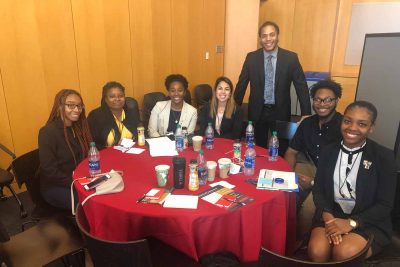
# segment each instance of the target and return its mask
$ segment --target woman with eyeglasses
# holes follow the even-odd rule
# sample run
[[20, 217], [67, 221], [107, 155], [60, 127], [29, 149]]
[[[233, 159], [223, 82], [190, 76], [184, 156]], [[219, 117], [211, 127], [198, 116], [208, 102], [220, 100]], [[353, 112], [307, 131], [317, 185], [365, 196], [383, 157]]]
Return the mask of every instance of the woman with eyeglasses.
[[237, 106], [233, 97], [233, 84], [229, 78], [223, 76], [216, 79], [211, 103], [206, 104], [199, 115], [200, 127], [198, 134], [200, 135], [204, 135], [209, 122], [211, 123], [214, 130], [215, 137], [218, 137], [232, 139], [239, 139], [241, 138], [243, 122], [243, 113], [241, 108]]
[[88, 156], [89, 144], [92, 140], [86, 118], [84, 104], [80, 95], [77, 91], [70, 89], [62, 89], [55, 97], [53, 106], [49, 117], [45, 126], [40, 129], [38, 138], [39, 148], [40, 168], [39, 172], [40, 178], [41, 193], [45, 201], [51, 205], [66, 210], [71, 209], [71, 195], [70, 188], [72, 181], [72, 173], [79, 163]]
[[187, 127], [188, 134], [192, 134], [195, 130], [197, 119], [197, 110], [192, 106], [184, 101], [184, 97], [188, 89], [188, 81], [182, 74], [173, 74], [168, 76], [165, 81], [165, 86], [168, 92], [169, 100], [157, 102], [151, 112], [148, 127], [148, 135], [151, 137], [157, 137], [165, 135], [169, 133], [174, 133], [179, 123], [181, 127]]
[[341, 130], [342, 140], [328, 145], [323, 148], [319, 161], [313, 191], [314, 202], [316, 207], [308, 250], [309, 257], [315, 262], [340, 261], [350, 258], [360, 252], [365, 246], [372, 235], [374, 239], [366, 257], [379, 253], [385, 245], [390, 243], [392, 230], [391, 219], [391, 210], [393, 206], [396, 184], [396, 172], [394, 156], [392, 152], [367, 137], [373, 130], [377, 114], [375, 106], [365, 101], [356, 101], [348, 106], [345, 110], [341, 124]]
[[118, 82], [112, 81], [107, 83], [103, 86], [102, 93], [101, 106], [98, 108], [90, 112], [88, 116], [88, 121], [91, 133], [98, 149], [101, 149], [119, 144], [123, 138], [132, 139], [137, 139], [137, 127], [139, 123], [139, 118], [136, 117], [133, 110], [127, 107], [125, 97], [125, 89], [123, 85]]

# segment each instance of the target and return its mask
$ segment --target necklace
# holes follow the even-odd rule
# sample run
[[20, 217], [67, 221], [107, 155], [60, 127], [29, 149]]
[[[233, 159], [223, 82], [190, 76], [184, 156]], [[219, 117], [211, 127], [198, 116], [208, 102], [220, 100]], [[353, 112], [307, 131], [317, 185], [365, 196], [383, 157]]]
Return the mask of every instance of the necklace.
[[170, 112], [172, 115], [175, 123], [176, 125], [179, 121], [181, 113], [181, 111], [175, 111], [171, 109], [171, 112]]

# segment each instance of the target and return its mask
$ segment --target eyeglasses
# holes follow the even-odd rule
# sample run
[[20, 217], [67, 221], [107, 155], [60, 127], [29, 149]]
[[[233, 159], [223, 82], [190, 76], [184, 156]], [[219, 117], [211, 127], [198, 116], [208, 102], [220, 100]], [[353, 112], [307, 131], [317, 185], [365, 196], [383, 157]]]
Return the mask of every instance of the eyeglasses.
[[330, 104], [336, 100], [336, 98], [334, 98], [328, 97], [323, 99], [319, 98], [313, 98], [313, 102], [317, 104], [322, 104], [320, 103], [324, 104], [327, 103], [325, 104]]
[[86, 107], [82, 104], [76, 104], [66, 103], [65, 106], [69, 108], [67, 109], [74, 110], [76, 108], [80, 111], [84, 109]]

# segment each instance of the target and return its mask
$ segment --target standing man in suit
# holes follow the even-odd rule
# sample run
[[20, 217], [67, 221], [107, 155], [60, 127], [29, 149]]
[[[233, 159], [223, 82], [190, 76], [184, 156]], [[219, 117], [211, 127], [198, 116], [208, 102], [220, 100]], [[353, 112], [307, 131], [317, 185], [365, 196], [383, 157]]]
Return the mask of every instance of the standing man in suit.
[[304, 74], [296, 53], [278, 47], [279, 28], [277, 24], [268, 20], [259, 27], [259, 37], [262, 48], [247, 54], [236, 88], [234, 96], [237, 103], [241, 106], [249, 81], [250, 83], [250, 91], [248, 117], [249, 121], [254, 121], [255, 125], [255, 133], [256, 143], [258, 146], [267, 147], [268, 143], [268, 130], [275, 130], [275, 120], [290, 121], [291, 111], [290, 87], [293, 81], [300, 104], [302, 116], [311, 115], [311, 109], [309, 93]]

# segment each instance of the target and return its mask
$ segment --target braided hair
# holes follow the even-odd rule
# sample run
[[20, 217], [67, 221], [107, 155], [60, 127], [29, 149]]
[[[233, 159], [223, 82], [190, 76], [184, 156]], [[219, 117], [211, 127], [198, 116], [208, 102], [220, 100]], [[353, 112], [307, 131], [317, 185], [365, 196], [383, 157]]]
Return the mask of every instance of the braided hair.
[[[55, 97], [53, 106], [46, 124], [48, 124], [60, 118], [63, 122], [64, 128], [64, 137], [73, 157], [76, 166], [78, 162], [72, 149], [71, 144], [69, 140], [67, 131], [67, 127], [63, 118], [65, 112], [65, 108], [66, 98], [70, 95], [74, 95], [78, 96], [81, 100], [83, 106], [83, 100], [80, 94], [76, 91], [72, 89], [63, 89], [57, 93]], [[86, 157], [88, 153], [89, 148], [89, 144], [92, 140], [87, 121], [85, 113], [85, 108], [83, 108], [78, 120], [72, 123], [72, 128], [78, 140], [84, 157]]]

